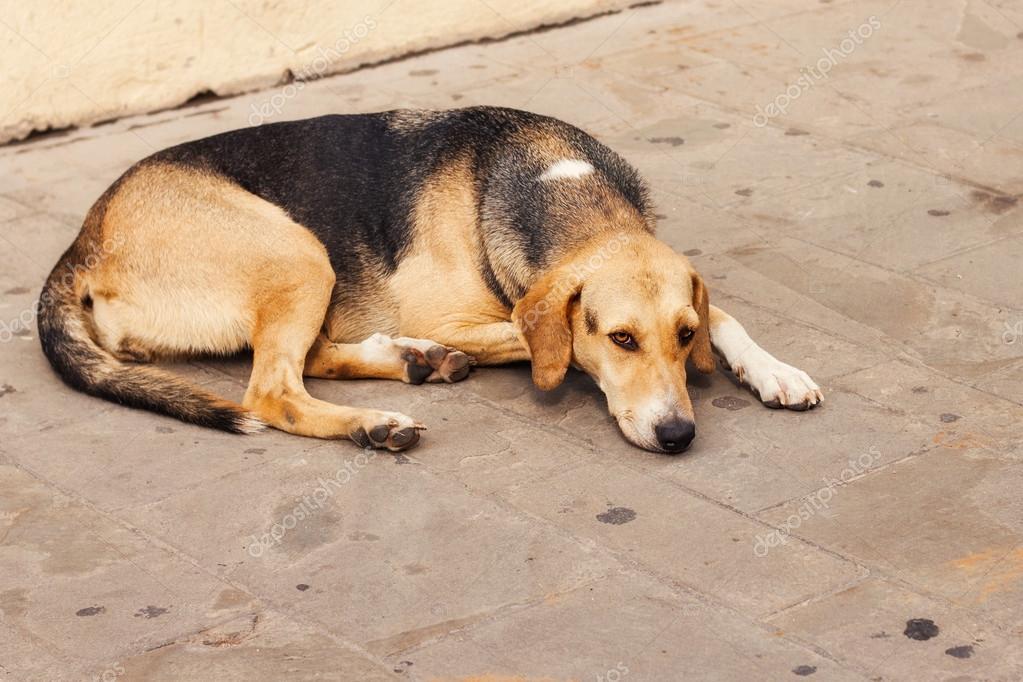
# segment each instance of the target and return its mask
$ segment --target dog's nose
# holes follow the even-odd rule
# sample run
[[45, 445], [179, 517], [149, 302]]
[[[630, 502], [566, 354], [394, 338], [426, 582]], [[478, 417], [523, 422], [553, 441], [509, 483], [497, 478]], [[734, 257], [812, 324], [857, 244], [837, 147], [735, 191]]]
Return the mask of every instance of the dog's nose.
[[655, 426], [655, 432], [658, 443], [663, 450], [670, 453], [680, 453], [688, 448], [695, 436], [695, 424], [691, 421], [675, 418]]

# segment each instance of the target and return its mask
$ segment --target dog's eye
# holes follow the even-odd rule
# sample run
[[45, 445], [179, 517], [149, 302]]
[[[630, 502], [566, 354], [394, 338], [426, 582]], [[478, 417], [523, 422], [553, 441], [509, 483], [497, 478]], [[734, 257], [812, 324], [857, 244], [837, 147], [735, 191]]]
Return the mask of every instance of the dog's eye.
[[632, 335], [627, 332], [621, 331], [617, 331], [610, 334], [609, 336], [614, 343], [623, 348], [629, 350], [634, 350], [638, 349], [638, 345], [632, 336]]
[[680, 344], [684, 345], [688, 343], [692, 338], [694, 334], [694, 330], [686, 328], [684, 328], [679, 331], [678, 336]]

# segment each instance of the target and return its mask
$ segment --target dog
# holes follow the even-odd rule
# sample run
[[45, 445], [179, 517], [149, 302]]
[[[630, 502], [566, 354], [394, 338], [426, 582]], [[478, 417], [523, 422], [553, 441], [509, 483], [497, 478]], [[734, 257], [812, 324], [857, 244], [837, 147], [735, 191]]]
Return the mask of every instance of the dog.
[[[817, 406], [824, 397], [809, 375], [774, 358], [754, 342], [738, 322], [709, 301], [708, 286], [687, 259], [654, 237], [655, 222], [647, 190], [636, 169], [593, 137], [560, 120], [513, 109], [475, 107], [446, 111], [402, 110], [360, 115], [332, 115], [232, 131], [165, 149], [133, 165], [93, 204], [76, 239], [58, 262], [44, 285], [37, 317], [42, 349], [64, 382], [86, 393], [209, 427], [248, 434], [267, 425], [302, 436], [352, 440], [360, 446], [400, 451], [416, 444], [425, 425], [401, 413], [335, 405], [309, 396], [302, 379], [388, 378], [412, 384], [460, 381], [476, 366], [531, 361], [533, 383], [545, 391], [559, 386], [571, 364], [594, 378], [626, 439], [644, 449], [667, 453], [684, 452], [695, 438], [694, 414], [686, 385], [686, 362], [705, 374], [715, 370], [715, 355], [768, 406], [801, 410]], [[149, 364], [159, 359], [229, 354], [251, 348], [253, 368], [241, 405], [227, 401]]]

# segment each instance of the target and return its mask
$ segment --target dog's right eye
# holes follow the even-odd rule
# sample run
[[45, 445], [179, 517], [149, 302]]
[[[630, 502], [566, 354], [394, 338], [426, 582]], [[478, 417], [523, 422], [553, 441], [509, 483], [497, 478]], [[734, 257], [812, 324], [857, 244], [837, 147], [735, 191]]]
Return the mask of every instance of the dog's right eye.
[[610, 334], [609, 337], [615, 344], [627, 350], [634, 350], [638, 349], [638, 345], [630, 333], [622, 331], [617, 331]]

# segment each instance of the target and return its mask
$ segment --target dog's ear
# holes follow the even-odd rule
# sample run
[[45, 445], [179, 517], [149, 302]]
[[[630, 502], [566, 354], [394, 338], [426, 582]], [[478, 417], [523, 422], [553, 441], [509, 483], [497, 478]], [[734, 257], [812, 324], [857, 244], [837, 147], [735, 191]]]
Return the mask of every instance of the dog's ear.
[[538, 280], [514, 306], [512, 318], [531, 356], [533, 383], [542, 390], [552, 390], [562, 383], [572, 358], [572, 344], [573, 338], [570, 316], [572, 302], [577, 298], [582, 284], [556, 269]]
[[709, 295], [704, 281], [695, 271], [692, 275], [693, 305], [699, 316], [700, 324], [694, 335], [693, 346], [689, 357], [693, 364], [701, 373], [712, 373], [715, 369], [715, 360], [711, 345], [710, 334]]

